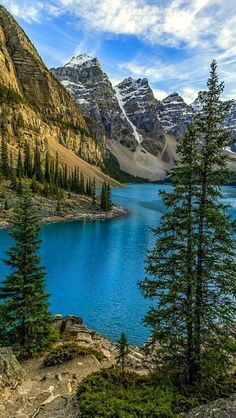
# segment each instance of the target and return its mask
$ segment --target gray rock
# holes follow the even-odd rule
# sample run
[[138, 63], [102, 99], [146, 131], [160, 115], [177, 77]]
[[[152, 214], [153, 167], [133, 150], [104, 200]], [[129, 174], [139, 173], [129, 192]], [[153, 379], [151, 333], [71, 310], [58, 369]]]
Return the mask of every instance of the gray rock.
[[21, 367], [12, 351], [13, 350], [9, 347], [3, 347], [5, 348], [0, 348], [0, 390], [4, 389], [8, 387], [12, 388], [14, 387], [25, 380], [27, 380], [27, 375], [23, 368]]
[[192, 410], [185, 414], [180, 414], [180, 417], [187, 418], [235, 418], [236, 416], [236, 395], [233, 396], [227, 399], [219, 399], [215, 401], [209, 403], [205, 405], [202, 405]]

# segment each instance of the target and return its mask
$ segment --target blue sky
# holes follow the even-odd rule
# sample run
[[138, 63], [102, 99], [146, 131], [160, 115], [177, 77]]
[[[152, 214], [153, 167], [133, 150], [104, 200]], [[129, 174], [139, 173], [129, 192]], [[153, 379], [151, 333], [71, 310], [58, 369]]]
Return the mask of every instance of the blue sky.
[[156, 97], [161, 99], [175, 90], [184, 97], [187, 102], [193, 101], [197, 94], [198, 90], [205, 88], [210, 63], [214, 57], [218, 61], [219, 75], [225, 82], [224, 98], [236, 98], [236, 0], [87, 0], [0, 0], [3, 5], [14, 15], [34, 44], [48, 67], [60, 66], [69, 61], [72, 56], [83, 53], [98, 57], [102, 67], [109, 75], [114, 84], [129, 76], [136, 78], [147, 77]]

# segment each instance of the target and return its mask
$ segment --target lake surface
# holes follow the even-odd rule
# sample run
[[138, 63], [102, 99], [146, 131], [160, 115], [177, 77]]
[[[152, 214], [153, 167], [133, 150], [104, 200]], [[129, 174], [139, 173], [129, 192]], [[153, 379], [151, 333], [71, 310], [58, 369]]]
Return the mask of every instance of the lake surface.
[[[150, 227], [157, 225], [164, 207], [157, 192], [164, 188], [169, 190], [170, 186], [154, 185], [130, 185], [124, 188], [113, 190], [113, 201], [117, 204], [126, 208], [131, 212], [128, 216], [113, 220], [101, 221], [82, 221], [53, 224], [43, 226], [41, 235], [43, 242], [41, 250], [42, 262], [47, 268], [47, 289], [50, 294], [51, 309], [53, 313], [81, 315], [87, 325], [115, 341], [121, 332], [125, 332], [130, 343], [141, 344], [145, 341], [149, 334], [149, 330], [141, 323], [150, 303], [141, 296], [136, 282], [144, 278], [144, 261], [147, 248], [151, 248], [153, 243], [153, 237]], [[231, 215], [236, 216], [236, 187], [224, 187], [224, 201], [232, 204]], [[4, 253], [12, 241], [4, 229], [0, 234], [0, 257], [5, 257]], [[2, 277], [8, 270], [7, 266], [0, 261], [0, 271]]]

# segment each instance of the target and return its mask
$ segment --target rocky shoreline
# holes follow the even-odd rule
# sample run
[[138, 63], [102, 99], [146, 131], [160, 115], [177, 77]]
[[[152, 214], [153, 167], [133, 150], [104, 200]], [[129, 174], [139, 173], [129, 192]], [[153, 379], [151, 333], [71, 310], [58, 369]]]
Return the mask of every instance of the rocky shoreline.
[[[60, 202], [60, 208], [58, 211], [58, 200], [54, 197], [49, 197], [47, 198], [38, 194], [34, 194], [34, 201], [39, 210], [42, 224], [88, 220], [90, 221], [95, 220], [104, 220], [118, 218], [129, 214], [128, 210], [115, 205], [112, 206], [111, 210], [105, 212], [101, 211], [99, 199], [93, 204], [91, 199], [87, 196], [76, 195], [71, 193], [70, 196], [65, 193], [63, 198]], [[0, 191], [0, 229], [2, 229], [13, 226], [11, 221], [13, 214], [13, 209], [17, 203], [18, 197], [11, 189], [1, 186]]]
[[[65, 222], [70, 222], [86, 220], [90, 221], [103, 220], [108, 220], [117, 218], [128, 215], [130, 211], [117, 206], [113, 206], [111, 210], [106, 212], [89, 212], [74, 214], [57, 215], [47, 216], [42, 218], [42, 224], [58, 223]], [[12, 222], [5, 220], [0, 220], [0, 229], [8, 228], [13, 226]]]

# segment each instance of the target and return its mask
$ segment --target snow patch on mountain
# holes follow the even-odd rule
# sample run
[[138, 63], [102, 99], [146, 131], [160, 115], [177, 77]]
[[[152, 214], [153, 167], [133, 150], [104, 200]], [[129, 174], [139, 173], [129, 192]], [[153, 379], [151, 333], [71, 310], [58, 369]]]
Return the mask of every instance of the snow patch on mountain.
[[142, 140], [142, 137], [138, 132], [136, 127], [131, 121], [127, 115], [127, 114], [124, 107], [124, 103], [123, 101], [124, 99], [120, 91], [118, 86], [116, 86], [115, 85], [114, 90], [116, 94], [116, 97], [117, 99], [122, 112], [126, 120], [127, 120], [133, 131], [133, 134], [138, 143], [141, 144]]
[[95, 60], [96, 62], [96, 58], [94, 58], [86, 54], [80, 54], [80, 55], [73, 57], [72, 58], [66, 65], [65, 63], [65, 67], [75, 67], [80, 66], [85, 64], [86, 68], [87, 67], [95, 65], [94, 62]]

